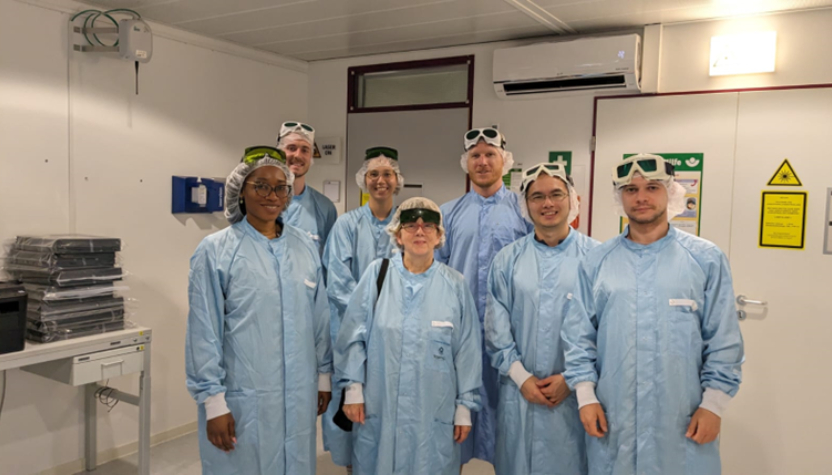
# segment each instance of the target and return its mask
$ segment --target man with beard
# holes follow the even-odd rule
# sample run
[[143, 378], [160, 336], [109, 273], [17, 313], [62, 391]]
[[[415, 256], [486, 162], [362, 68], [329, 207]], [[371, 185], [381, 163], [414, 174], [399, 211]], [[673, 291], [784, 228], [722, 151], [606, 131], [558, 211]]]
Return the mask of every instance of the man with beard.
[[311, 126], [297, 121], [291, 121], [282, 123], [276, 146], [286, 154], [288, 167], [295, 176], [294, 189], [294, 196], [285, 215], [285, 223], [299, 228], [306, 232], [315, 243], [321, 255], [328, 236], [337, 218], [337, 211], [331, 200], [321, 193], [305, 184], [306, 175], [311, 167], [315, 131]]
[[[521, 214], [517, 195], [505, 188], [501, 177], [510, 170], [513, 164], [513, 155], [506, 151], [505, 137], [493, 127], [468, 130], [464, 137], [464, 150], [460, 164], [471, 180], [471, 191], [459, 198], [441, 206], [447, 232], [446, 245], [436, 251], [436, 260], [448, 265], [462, 273], [475, 299], [479, 320], [483, 324], [486, 302], [488, 273], [493, 258], [502, 248], [531, 231], [533, 227]], [[483, 409], [478, 413], [472, 413], [473, 428], [470, 435], [463, 444], [461, 461], [463, 465], [474, 457], [494, 464], [496, 432], [496, 416], [499, 391], [499, 380], [497, 372], [491, 365], [487, 353], [482, 349], [483, 386], [479, 389]]]
[[724, 253], [712, 243], [669, 226], [669, 221], [685, 209], [685, 189], [675, 181], [674, 167], [660, 156], [643, 154], [627, 158], [613, 169], [613, 181], [620, 214], [629, 218], [629, 226], [619, 236], [590, 251], [580, 266], [577, 285], [562, 332], [566, 350], [566, 382], [576, 392], [581, 421], [587, 434], [588, 474], [655, 475], [674, 473], [713, 475], [721, 473], [718, 441], [722, 415], [740, 386], [744, 350], [736, 313], [730, 268]]

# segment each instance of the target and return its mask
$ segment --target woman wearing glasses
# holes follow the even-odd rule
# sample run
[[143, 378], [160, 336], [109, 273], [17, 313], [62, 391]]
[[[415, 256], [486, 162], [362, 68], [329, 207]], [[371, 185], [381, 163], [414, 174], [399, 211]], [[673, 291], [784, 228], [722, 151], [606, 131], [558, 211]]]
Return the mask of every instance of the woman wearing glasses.
[[[327, 290], [332, 314], [331, 333], [334, 342], [350, 298], [364, 271], [376, 259], [392, 257], [396, 246], [385, 230], [393, 216], [393, 197], [402, 189], [404, 182], [399, 167], [397, 150], [389, 147], [373, 147], [366, 151], [364, 164], [356, 174], [356, 181], [361, 189], [370, 196], [368, 203], [339, 217], [329, 236], [322, 261], [327, 273]], [[333, 394], [334, 402], [322, 419], [324, 449], [330, 452], [334, 464], [341, 466], [352, 467], [352, 434], [341, 429], [333, 420], [341, 397], [341, 391], [335, 387]]]
[[363, 475], [402, 473], [413, 475], [455, 475], [459, 472], [460, 446], [470, 431], [470, 411], [480, 409], [478, 390], [481, 384], [481, 335], [474, 300], [461, 275], [449, 267], [434, 260], [433, 251], [443, 244], [445, 232], [438, 206], [426, 198], [412, 198], [401, 204], [387, 230], [403, 252], [390, 259], [388, 268], [383, 260], [374, 261], [364, 273], [349, 302], [335, 347], [336, 379], [346, 392], [344, 412], [355, 424], [353, 472]]
[[568, 226], [579, 213], [579, 201], [571, 179], [561, 164], [541, 163], [523, 172], [521, 209], [534, 225], [534, 232], [505, 247], [496, 255], [489, 272], [485, 321], [486, 350], [493, 366], [500, 374], [500, 388], [497, 418], [495, 469], [497, 475], [528, 475], [538, 473], [558, 475], [583, 475], [588, 472], [583, 430], [575, 397], [568, 388], [562, 374], [565, 368], [564, 348], [560, 336], [562, 324], [576, 282], [578, 264], [585, 254], [599, 243]]
[[314, 474], [316, 454], [316, 416], [324, 412], [330, 398], [331, 351], [329, 330], [330, 318], [317, 249], [303, 232], [282, 222], [281, 215], [291, 199], [293, 175], [286, 166], [283, 153], [272, 147], [254, 147], [247, 150], [241, 162], [226, 179], [226, 216], [231, 226], [207, 237], [200, 243], [191, 260], [189, 283], [189, 310], [186, 340], [186, 369], [188, 389], [198, 403], [199, 441], [203, 474]]

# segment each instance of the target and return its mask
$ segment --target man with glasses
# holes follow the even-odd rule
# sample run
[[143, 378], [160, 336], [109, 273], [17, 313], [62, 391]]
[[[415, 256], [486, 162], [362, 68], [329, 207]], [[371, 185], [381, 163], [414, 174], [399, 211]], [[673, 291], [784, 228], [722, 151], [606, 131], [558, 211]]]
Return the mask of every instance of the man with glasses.
[[587, 449], [589, 474], [719, 474], [721, 470], [718, 442], [722, 415], [739, 388], [744, 357], [743, 344], [736, 313], [730, 268], [724, 253], [712, 243], [669, 226], [669, 221], [685, 209], [685, 189], [675, 181], [674, 167], [660, 156], [643, 154], [627, 158], [613, 169], [614, 191], [620, 214], [630, 220], [625, 232], [589, 252], [580, 267], [577, 285], [561, 335], [566, 345], [566, 381], [576, 391], [582, 424], [589, 435]]
[[[395, 213], [393, 203], [394, 197], [403, 188], [404, 180], [399, 167], [398, 151], [390, 147], [378, 146], [366, 150], [365, 159], [361, 168], [354, 177], [361, 190], [369, 194], [369, 200], [366, 204], [339, 217], [328, 239], [322, 260], [327, 274], [327, 290], [332, 314], [331, 327], [332, 342], [336, 341], [347, 306], [358, 283], [367, 267], [375, 260], [392, 257], [396, 248], [395, 243], [385, 231]], [[351, 433], [343, 430], [333, 420], [341, 399], [341, 390], [335, 387], [334, 402], [322, 419], [324, 449], [330, 452], [334, 464], [347, 467], [349, 474], [352, 467], [353, 438]]]
[[[486, 283], [489, 269], [494, 255], [507, 245], [530, 232], [533, 226], [522, 217], [516, 193], [507, 190], [501, 179], [513, 166], [513, 155], [506, 150], [505, 137], [493, 127], [469, 130], [464, 137], [464, 152], [461, 157], [461, 165], [471, 180], [471, 191], [459, 198], [441, 206], [447, 232], [447, 243], [436, 251], [436, 260], [449, 265], [462, 273], [475, 299], [480, 323], [484, 320], [487, 289]], [[463, 465], [474, 457], [494, 464], [496, 428], [496, 414], [499, 390], [498, 374], [490, 364], [486, 352], [482, 350], [483, 383], [480, 393], [483, 409], [478, 413], [472, 414], [473, 431], [463, 445], [461, 461]]]
[[564, 379], [564, 351], [560, 336], [568, 300], [574, 289], [578, 264], [589, 250], [600, 244], [569, 226], [579, 213], [578, 195], [562, 164], [542, 163], [525, 170], [521, 187], [521, 208], [534, 224], [534, 232], [503, 248], [495, 257], [489, 273], [485, 326], [486, 348], [494, 368], [498, 370], [501, 377], [498, 413], [495, 464], [496, 475], [527, 475], [544, 473], [555, 475], [585, 475], [587, 469], [583, 427], [578, 414], [577, 401]]
[[295, 176], [294, 196], [285, 215], [286, 223], [306, 231], [322, 255], [328, 235], [337, 218], [336, 208], [330, 199], [305, 183], [307, 173], [312, 164], [312, 156], [315, 145], [315, 131], [311, 126], [297, 121], [290, 121], [282, 123], [277, 140], [277, 147], [286, 154], [288, 167]]

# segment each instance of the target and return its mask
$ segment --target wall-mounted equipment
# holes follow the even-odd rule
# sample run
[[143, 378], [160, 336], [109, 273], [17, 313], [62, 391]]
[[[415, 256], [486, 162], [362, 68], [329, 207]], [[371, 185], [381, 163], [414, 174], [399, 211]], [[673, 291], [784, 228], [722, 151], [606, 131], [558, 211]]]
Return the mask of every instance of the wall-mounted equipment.
[[571, 91], [640, 91], [641, 39], [637, 34], [625, 35], [584, 38], [567, 41], [543, 43], [495, 50], [493, 56], [493, 82], [496, 93], [501, 98], [538, 98], [542, 95]]
[[172, 213], [210, 213], [223, 211], [225, 198], [224, 181], [220, 179], [215, 180], [207, 178], [172, 176]]
[[[83, 26], [73, 26], [73, 31], [82, 35], [88, 44], [76, 44], [72, 46], [75, 51], [87, 53], [104, 53], [117, 52], [122, 60], [134, 62], [136, 74], [136, 94], [138, 94], [138, 81], [139, 63], [146, 63], [150, 61], [153, 51], [152, 32], [149, 25], [141, 19], [140, 13], [127, 9], [114, 9], [105, 11], [93, 10], [85, 10], [74, 15], [70, 20], [70, 25], [80, 18], [84, 19]], [[107, 35], [117, 35], [117, 39], [114, 43], [109, 45], [102, 42], [98, 35]], [[109, 20], [113, 27], [96, 27], [95, 22], [102, 18]], [[113, 15], [128, 14], [134, 18], [116, 20]]]

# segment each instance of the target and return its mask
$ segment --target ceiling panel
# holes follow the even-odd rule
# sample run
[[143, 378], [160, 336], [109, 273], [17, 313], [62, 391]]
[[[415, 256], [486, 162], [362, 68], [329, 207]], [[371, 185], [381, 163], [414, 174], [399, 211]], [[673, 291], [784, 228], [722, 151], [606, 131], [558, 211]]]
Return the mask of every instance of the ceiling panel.
[[310, 61], [322, 60], [337, 57], [345, 57], [427, 49], [469, 44], [473, 44], [522, 38], [535, 37], [550, 34], [551, 31], [543, 27], [511, 29], [458, 34], [446, 37], [436, 37], [414, 41], [402, 41], [393, 43], [351, 47], [344, 47], [334, 50], [300, 53], [295, 56], [299, 59]]
[[539, 26], [522, 14], [516, 12], [511, 14], [489, 15], [469, 18], [453, 19], [396, 27], [383, 27], [371, 30], [352, 32], [344, 34], [323, 35], [305, 39], [291, 39], [259, 46], [259, 47], [291, 55], [309, 52], [385, 44], [423, 40], [429, 40], [433, 38], [511, 29], [537, 28]]
[[305, 60], [329, 59], [353, 55], [401, 51], [544, 35], [554, 33], [522, 12], [518, 4], [541, 7], [579, 33], [637, 27], [649, 24], [711, 19], [758, 13], [832, 7], [832, 0], [90, 0], [103, 8], [133, 8], [146, 18], [202, 34]]
[[[512, 17], [525, 17], [527, 26], [534, 26], [538, 24], [503, 2], [484, 2], [475, 9], [471, 9], [468, 5], [458, 2], [441, 3], [407, 7], [406, 12], [402, 9], [377, 11], [358, 15], [319, 18], [308, 21], [286, 23], [285, 18], [279, 23], [265, 23], [266, 27], [235, 32], [219, 35], [224, 38], [241, 43], [257, 45], [291, 39], [302, 39], [315, 36], [330, 35], [403, 27], [410, 25], [427, 25], [434, 22], [477, 17], [487, 15], [502, 15]], [[506, 21], [512, 21], [508, 17]]]

